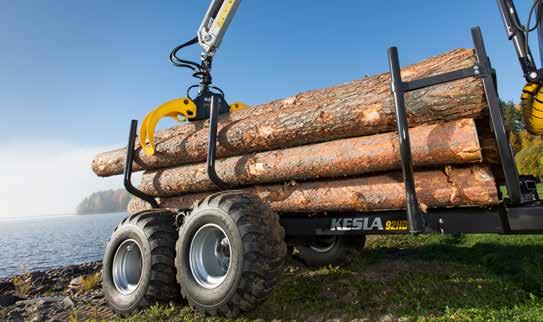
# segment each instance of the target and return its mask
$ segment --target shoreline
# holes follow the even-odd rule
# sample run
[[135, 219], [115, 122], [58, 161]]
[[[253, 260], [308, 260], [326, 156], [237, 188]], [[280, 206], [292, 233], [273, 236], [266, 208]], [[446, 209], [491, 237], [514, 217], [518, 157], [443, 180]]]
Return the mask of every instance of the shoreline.
[[113, 312], [108, 308], [101, 290], [101, 272], [102, 266], [101, 261], [96, 261], [58, 267], [45, 270], [28, 272], [13, 276], [0, 278], [0, 316], [7, 321], [58, 321], [95, 319], [100, 320], [114, 318]]
[[[53, 272], [59, 270], [68, 269], [71, 267], [85, 267], [88, 265], [94, 265], [101, 264], [102, 260], [85, 260], [87, 261], [78, 262], [71, 264], [61, 265], [57, 265], [48, 267], [29, 269], [28, 270], [24, 264], [18, 272], [7, 275], [0, 275], [0, 285], [7, 280], [11, 280], [16, 277], [19, 277], [27, 275], [38, 274]], [[0, 288], [0, 295], [2, 294]]]

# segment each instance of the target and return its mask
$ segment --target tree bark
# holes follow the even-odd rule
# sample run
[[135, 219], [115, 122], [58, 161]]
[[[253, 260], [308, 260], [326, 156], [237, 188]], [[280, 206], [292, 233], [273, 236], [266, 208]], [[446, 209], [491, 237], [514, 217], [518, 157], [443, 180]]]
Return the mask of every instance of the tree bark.
[[[406, 204], [405, 191], [401, 173], [396, 171], [387, 174], [339, 180], [306, 182], [302, 183], [293, 182], [283, 185], [257, 186], [245, 189], [246, 193], [255, 194], [265, 202], [269, 203], [273, 210], [283, 213], [310, 213], [332, 211], [375, 211], [404, 209]], [[482, 164], [469, 167], [453, 167], [447, 166], [442, 170], [434, 170], [420, 171], [415, 173], [416, 185], [419, 201], [423, 210], [429, 208], [459, 206], [475, 206], [484, 207], [498, 204], [497, 188], [491, 170]], [[210, 193], [199, 193], [175, 197], [159, 199], [160, 207], [172, 209], [189, 209], [196, 202], [206, 197]], [[134, 197], [128, 207], [128, 213], [134, 213], [149, 208], [148, 204]]]
[[497, 164], [501, 163], [498, 152], [497, 144], [495, 136], [490, 126], [490, 121], [488, 117], [484, 117], [484, 118], [476, 120], [476, 126], [479, 136], [479, 140], [482, 152], [484, 163]]
[[[322, 178], [335, 178], [396, 169], [400, 169], [400, 158], [396, 132], [337, 140], [291, 148], [217, 160], [216, 169], [221, 179], [233, 187], [258, 184], [282, 182], [293, 180], [308, 180]], [[482, 158], [475, 122], [470, 118], [441, 124], [419, 126], [410, 130], [411, 146], [415, 165], [419, 166], [481, 162]], [[193, 192], [211, 191], [216, 189], [214, 185], [208, 178], [205, 163], [201, 163], [145, 172], [140, 185], [141, 190], [151, 195], [164, 197]]]
[[[395, 130], [395, 117], [393, 100], [390, 90], [390, 74], [380, 74], [338, 86], [302, 93], [295, 96], [265, 104], [251, 109], [222, 116], [219, 121], [218, 147], [217, 152], [218, 157], [227, 157], [333, 140], [341, 138], [363, 136]], [[406, 102], [410, 126], [476, 117], [483, 113], [486, 106], [481, 80], [474, 78], [467, 78], [411, 92], [406, 95]], [[206, 159], [208, 136], [208, 121], [200, 121], [162, 131], [158, 135], [156, 153], [152, 156], [147, 156], [138, 148], [135, 154], [134, 171], [155, 169], [190, 163], [201, 162]], [[475, 62], [473, 51], [468, 49], [458, 49], [402, 69], [403, 80], [408, 81], [472, 66]], [[109, 176], [123, 173], [126, 149], [119, 149], [99, 154], [92, 163], [93, 171], [100, 176]]]

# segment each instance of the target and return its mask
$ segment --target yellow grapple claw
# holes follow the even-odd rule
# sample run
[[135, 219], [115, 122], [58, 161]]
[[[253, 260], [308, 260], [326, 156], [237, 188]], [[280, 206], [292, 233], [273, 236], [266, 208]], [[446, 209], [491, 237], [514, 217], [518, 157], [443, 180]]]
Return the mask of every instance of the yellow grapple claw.
[[196, 106], [192, 100], [185, 98], [180, 98], [169, 101], [161, 105], [146, 115], [140, 127], [139, 140], [140, 144], [146, 155], [152, 156], [155, 152], [154, 134], [155, 128], [159, 121], [164, 117], [169, 117], [179, 122], [183, 122], [189, 119], [196, 117], [197, 113], [197, 109]]
[[246, 104], [238, 101], [239, 102], [235, 102], [231, 104], [230, 105], [230, 112], [234, 112], [239, 110], [248, 109], [249, 107], [250, 106]]
[[521, 100], [521, 104], [526, 127], [529, 132], [533, 134], [543, 134], [543, 88], [538, 84], [532, 83], [528, 83], [523, 89]]

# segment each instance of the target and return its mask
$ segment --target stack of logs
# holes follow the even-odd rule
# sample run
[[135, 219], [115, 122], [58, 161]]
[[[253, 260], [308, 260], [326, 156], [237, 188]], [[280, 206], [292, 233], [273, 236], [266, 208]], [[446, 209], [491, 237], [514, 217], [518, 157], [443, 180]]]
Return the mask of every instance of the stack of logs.
[[[220, 178], [231, 186], [255, 194], [278, 212], [376, 211], [405, 208], [406, 200], [401, 171], [393, 100], [390, 90], [390, 78], [387, 73], [332, 87], [308, 92], [220, 117], [218, 126], [217, 171]], [[490, 164], [495, 162], [495, 143], [487, 128], [475, 125], [488, 123], [482, 82], [474, 77], [413, 91], [406, 95], [406, 102], [414, 161], [417, 192], [422, 208], [461, 206], [490, 206], [498, 203], [497, 188]], [[133, 171], [145, 170], [139, 187], [143, 191], [157, 197], [161, 208], [186, 209], [216, 189], [207, 176], [205, 163], [208, 139], [208, 121], [198, 121], [159, 131], [156, 135], [156, 153], [152, 156], [146, 156], [140, 148], [136, 147]], [[458, 49], [404, 68], [401, 76], [407, 81], [469, 67], [475, 63], [473, 50]], [[99, 154], [92, 163], [93, 171], [101, 177], [123, 173], [126, 148]], [[129, 204], [129, 212], [133, 213], [150, 207], [143, 201], [135, 199]]]

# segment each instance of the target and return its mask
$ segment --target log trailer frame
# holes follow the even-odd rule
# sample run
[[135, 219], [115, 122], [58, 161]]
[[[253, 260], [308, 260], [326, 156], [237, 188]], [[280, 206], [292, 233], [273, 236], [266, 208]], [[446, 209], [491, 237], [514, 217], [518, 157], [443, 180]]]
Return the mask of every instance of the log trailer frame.
[[[309, 265], [338, 264], [347, 257], [346, 249], [362, 249], [365, 235], [480, 233], [515, 234], [543, 233], [543, 204], [538, 197], [536, 177], [519, 175], [504, 123], [494, 74], [479, 27], [472, 28], [471, 33], [477, 62], [471, 67], [407, 82], [402, 81], [398, 51], [394, 46], [388, 49], [391, 80], [391, 94], [394, 98], [402, 170], [407, 200], [406, 210], [369, 212], [343, 212], [307, 215], [274, 213], [270, 207], [255, 197], [228, 188], [215, 172], [218, 116], [229, 109], [221, 90], [211, 91], [211, 60], [228, 24], [240, 0], [214, 0], [201, 27], [215, 36], [199, 32], [196, 38], [174, 49], [171, 61], [198, 69], [195, 75], [201, 79], [199, 100], [185, 102], [181, 99], [144, 121], [144, 131], [154, 131], [154, 123], [161, 117], [209, 118], [207, 174], [221, 192], [211, 193], [191, 209], [182, 209], [177, 212], [160, 208], [154, 196], [142, 192], [132, 184], [132, 169], [138, 122], [132, 119], [129, 135], [124, 173], [124, 187], [133, 195], [149, 203], [153, 209], [130, 215], [116, 228], [107, 246], [103, 263], [103, 285], [107, 302], [116, 313], [129, 314], [158, 302], [165, 303], [178, 299], [180, 293], [192, 307], [206, 314], [233, 316], [253, 308], [267, 298], [282, 272], [287, 254], [287, 242], [296, 247], [302, 260]], [[488, 106], [490, 124], [496, 143], [508, 195], [497, 207], [485, 208], [462, 207], [429, 209], [424, 214], [418, 203], [413, 170], [413, 161], [404, 95], [412, 91], [469, 77], [476, 77], [482, 81]], [[539, 125], [537, 95], [543, 82], [543, 71], [536, 68], [524, 34], [518, 30], [519, 22], [511, 0], [498, 0], [509, 37], [514, 41], [525, 77], [533, 91], [526, 94], [525, 112], [531, 119], [529, 126], [536, 132]], [[204, 47], [201, 65], [178, 59], [176, 53], [179, 49], [198, 42], [199, 36], [200, 42], [212, 41]], [[538, 30], [543, 44], [543, 18], [538, 14]], [[539, 10], [541, 3], [537, 0], [534, 5]], [[498, 192], [502, 183], [496, 180]], [[193, 115], [185, 114], [192, 109]], [[146, 148], [144, 140], [140, 147]]]
[[[401, 162], [407, 200], [406, 210], [369, 212], [352, 212], [330, 213], [310, 217], [290, 214], [281, 217], [281, 223], [288, 237], [357, 234], [373, 235], [410, 233], [414, 234], [425, 233], [487, 233], [510, 234], [537, 233], [543, 232], [543, 206], [538, 196], [535, 177], [519, 175], [504, 123], [493, 70], [484, 43], [480, 27], [474, 27], [471, 31], [477, 62], [471, 67], [443, 74], [406, 82], [402, 81], [397, 47], [390, 47], [388, 51], [391, 79], [391, 93], [394, 97]], [[429, 209], [423, 214], [419, 206], [416, 194], [413, 165], [404, 95], [408, 92], [468, 77], [476, 77], [482, 80], [488, 106], [491, 126], [496, 141], [508, 197], [503, 199], [499, 206], [487, 209], [466, 207]], [[127, 191], [139, 198], [146, 201], [154, 208], [159, 208], [154, 196], [147, 194], [134, 187], [131, 181], [133, 158], [137, 126], [137, 120], [132, 120], [129, 136], [124, 176], [124, 184]], [[221, 191], [227, 187], [218, 177], [215, 170], [215, 159], [217, 131], [217, 113], [212, 112], [210, 119], [209, 140], [207, 164], [208, 175]], [[216, 103], [212, 102], [210, 111], [216, 111]], [[183, 215], [191, 209], [182, 209]], [[497, 182], [500, 193], [501, 182]], [[372, 225], [376, 221], [382, 223]]]

